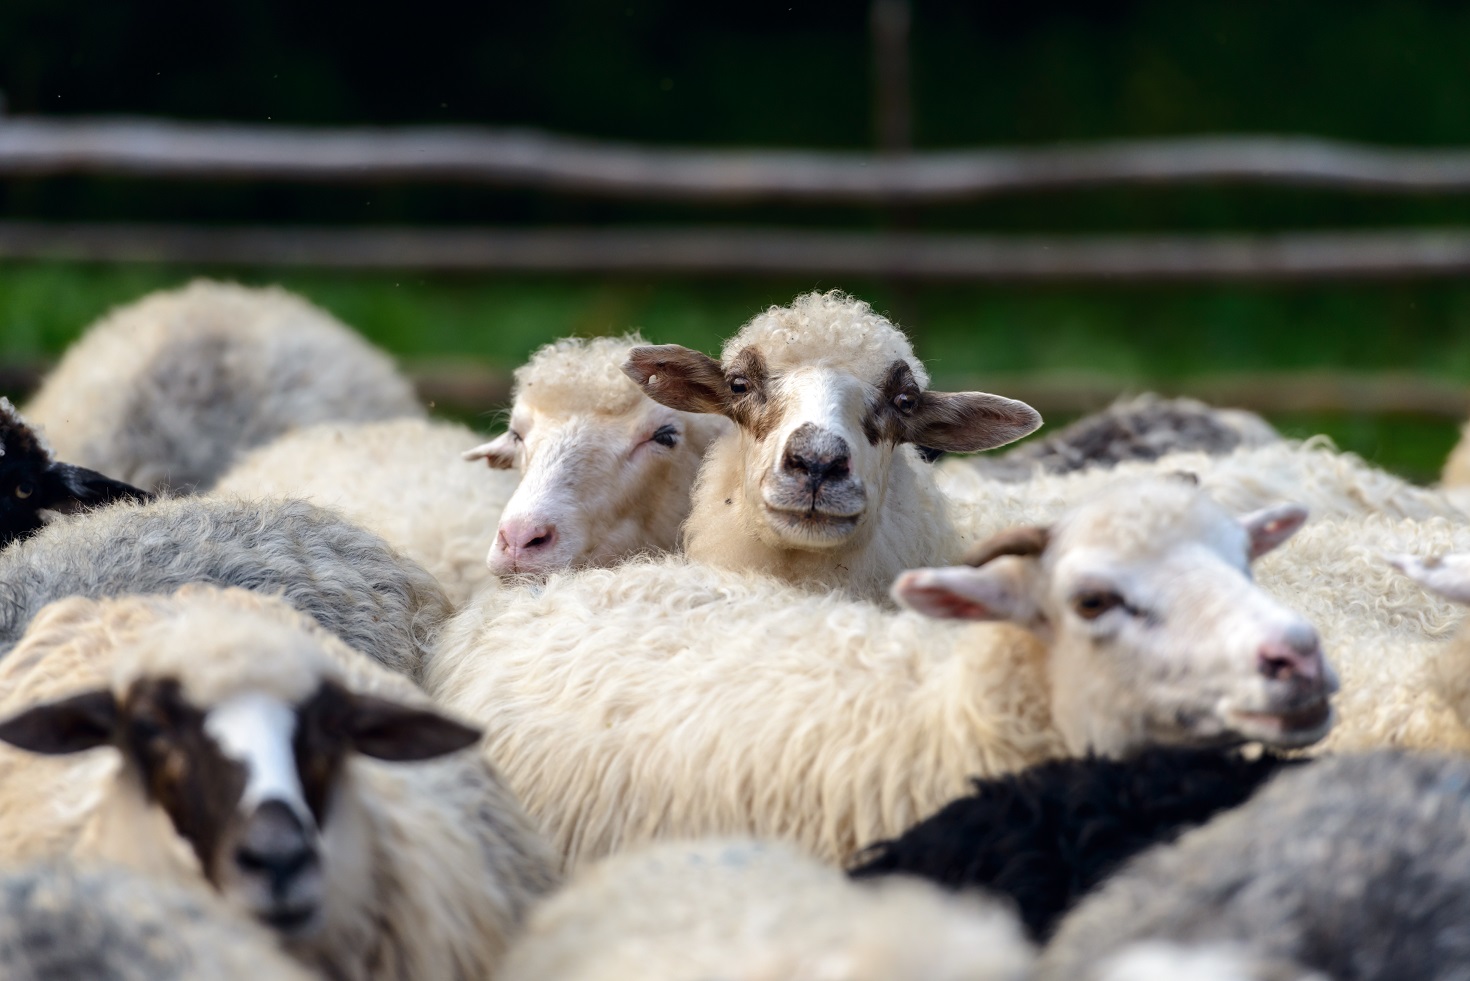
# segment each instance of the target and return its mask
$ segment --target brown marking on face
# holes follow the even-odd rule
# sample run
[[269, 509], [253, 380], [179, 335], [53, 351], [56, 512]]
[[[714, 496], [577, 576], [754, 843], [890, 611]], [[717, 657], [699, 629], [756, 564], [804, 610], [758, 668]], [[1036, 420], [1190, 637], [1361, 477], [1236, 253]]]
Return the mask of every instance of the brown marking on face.
[[1043, 526], [1021, 526], [1001, 532], [971, 549], [964, 559], [964, 564], [975, 567], [980, 567], [999, 557], [1009, 555], [1027, 557], [1041, 556], [1049, 543], [1050, 529]]
[[187, 702], [176, 678], [145, 678], [134, 682], [123, 700], [118, 735], [119, 747], [138, 769], [147, 795], [166, 812], [179, 835], [191, 844], [208, 879], [218, 886], [224, 841], [228, 840], [247, 778], [245, 766], [223, 754], [218, 745], [204, 731], [205, 713]]
[[294, 741], [295, 759], [305, 799], [319, 827], [324, 826], [334, 787], [351, 748], [350, 733], [353, 708], [352, 697], [348, 691], [334, 682], [325, 682], [300, 707]]
[[[725, 370], [730, 396], [726, 415], [758, 441], [762, 441], [779, 425], [780, 417], [777, 405], [770, 399], [770, 379], [765, 359], [755, 347], [747, 347], [732, 358]], [[737, 391], [742, 386], [745, 392]]]
[[919, 386], [907, 361], [898, 358], [890, 365], [878, 387], [878, 394], [863, 422], [864, 433], [871, 446], [884, 442], [892, 445], [914, 441], [911, 431], [913, 419], [922, 408], [927, 394]]

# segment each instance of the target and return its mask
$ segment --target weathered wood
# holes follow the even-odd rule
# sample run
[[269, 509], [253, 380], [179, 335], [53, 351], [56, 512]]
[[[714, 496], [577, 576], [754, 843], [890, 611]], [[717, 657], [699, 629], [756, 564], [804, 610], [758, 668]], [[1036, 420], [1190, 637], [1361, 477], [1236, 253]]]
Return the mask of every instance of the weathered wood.
[[884, 277], [919, 281], [1050, 282], [1285, 281], [1391, 279], [1455, 276], [1470, 273], [1470, 229], [1260, 235], [1068, 237], [837, 233], [779, 229], [542, 229], [286, 228], [0, 222], [0, 259], [49, 259], [449, 272], [497, 272], [836, 277]]
[[[1093, 373], [993, 374], [977, 377], [940, 377], [937, 383], [947, 388], [991, 391], [1023, 400], [1045, 413], [1074, 414], [1098, 410], [1123, 395], [1151, 391], [1166, 395], [1187, 395], [1217, 406], [1246, 408], [1269, 415], [1287, 413], [1354, 414], [1398, 414], [1459, 421], [1470, 416], [1470, 386], [1408, 373], [1368, 373], [1316, 371], [1224, 375], [1144, 384]], [[511, 371], [474, 359], [436, 358], [411, 362], [407, 369], [423, 399], [438, 408], [488, 413], [506, 406], [510, 400]], [[18, 401], [33, 390], [49, 365], [31, 362], [0, 365], [0, 393]]]
[[1305, 137], [1217, 136], [915, 153], [897, 159], [861, 153], [773, 150], [664, 148], [572, 138], [535, 131], [468, 127], [330, 128], [169, 121], [160, 119], [0, 117], [0, 176], [98, 174], [197, 180], [274, 180], [316, 182], [455, 182], [533, 188], [607, 197], [737, 203], [755, 200], [848, 204], [939, 203], [1011, 193], [1104, 186], [1233, 183], [1317, 187], [1352, 192], [1420, 194], [1470, 192], [1470, 151], [1453, 148], [1386, 148]]

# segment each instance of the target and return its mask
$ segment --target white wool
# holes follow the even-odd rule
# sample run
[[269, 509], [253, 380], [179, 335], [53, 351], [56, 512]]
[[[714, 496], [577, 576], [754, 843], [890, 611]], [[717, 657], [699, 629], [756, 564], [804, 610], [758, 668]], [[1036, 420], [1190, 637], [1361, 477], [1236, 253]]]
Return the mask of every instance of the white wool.
[[156, 292], [106, 315], [76, 341], [25, 408], [25, 415], [47, 433], [61, 458], [148, 490], [208, 488], [240, 452], [261, 444], [295, 427], [333, 420], [363, 421], [424, 414], [410, 384], [397, 371], [390, 359], [325, 311], [279, 288], [252, 288], [200, 279], [178, 290]]
[[[553, 884], [550, 854], [492, 768], [472, 751], [414, 764], [392, 764], [353, 755], [349, 760], [327, 823], [335, 852], [328, 851], [326, 922], [321, 932], [291, 947], [296, 956], [334, 976], [401, 981], [487, 976], [503, 954], [526, 907]], [[384, 670], [281, 601], [241, 590], [187, 587], [170, 596], [62, 600], [41, 611], [19, 646], [0, 665], [0, 716], [108, 683], [118, 694], [139, 677], [177, 677], [190, 702], [203, 710], [247, 689], [293, 700], [330, 678], [354, 691], [428, 708], [426, 696], [403, 677]], [[62, 855], [126, 863], [160, 879], [201, 886], [198, 863], [161, 811], [145, 803], [115, 750], [43, 758], [0, 745], [0, 858], [7, 862]]]
[[216, 496], [249, 498], [280, 497], [303, 498], [336, 510], [378, 535], [428, 570], [439, 581], [452, 604], [460, 606], [492, 577], [484, 562], [502, 510], [515, 490], [519, 478], [515, 471], [494, 470], [462, 461], [461, 453], [481, 439], [471, 429], [457, 423], [407, 418], [361, 424], [328, 423], [292, 432], [246, 455], [224, 475], [213, 491]]
[[895, 878], [875, 883], [853, 883], [838, 871], [779, 843], [717, 839], [667, 843], [606, 860], [586, 869], [535, 910], [506, 963], [501, 981], [679, 981], [716, 977], [732, 981], [1019, 981], [1026, 977], [1033, 955], [1013, 914], [980, 896], [948, 893], [922, 882]]
[[805, 365], [834, 365], [863, 378], [880, 378], [895, 360], [907, 361], [920, 388], [929, 386], [929, 376], [903, 332], [866, 302], [836, 290], [825, 292], [810, 292], [796, 297], [789, 306], [772, 306], [754, 317], [722, 346], [722, 360], [728, 362], [748, 347], [758, 348], [771, 371], [778, 372]]

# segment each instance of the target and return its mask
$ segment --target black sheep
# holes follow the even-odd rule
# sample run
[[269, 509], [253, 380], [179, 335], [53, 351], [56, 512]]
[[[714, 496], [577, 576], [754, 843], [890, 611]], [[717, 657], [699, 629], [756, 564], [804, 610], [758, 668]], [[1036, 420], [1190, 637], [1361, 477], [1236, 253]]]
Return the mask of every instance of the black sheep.
[[124, 499], [146, 501], [153, 497], [150, 493], [85, 468], [55, 461], [50, 450], [37, 432], [24, 421], [7, 398], [0, 397], [0, 549], [38, 530], [45, 524], [40, 512], [44, 510], [67, 513]]
[[1299, 761], [1268, 754], [1250, 760], [1234, 751], [1152, 748], [1125, 760], [1078, 758], [1044, 763], [1007, 776], [975, 781], [975, 794], [956, 800], [896, 838], [870, 845], [856, 856], [852, 877], [864, 878], [890, 874], [912, 874], [952, 888], [980, 887], [1012, 897], [1028, 932], [1039, 942], [1046, 939], [1063, 913], [1129, 858], [1152, 845], [1169, 842], [1221, 811], [1243, 804], [1272, 774]]

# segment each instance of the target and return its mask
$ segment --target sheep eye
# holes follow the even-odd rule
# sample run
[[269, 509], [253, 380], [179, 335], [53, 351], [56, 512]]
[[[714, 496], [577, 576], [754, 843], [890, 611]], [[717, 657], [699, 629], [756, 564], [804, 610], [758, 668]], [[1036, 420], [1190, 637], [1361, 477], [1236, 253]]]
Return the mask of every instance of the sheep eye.
[[1080, 594], [1073, 599], [1073, 608], [1077, 615], [1085, 620], [1092, 620], [1096, 619], [1113, 608], [1123, 605], [1123, 599], [1118, 593], [1106, 591], [1094, 591]]
[[918, 405], [918, 397], [913, 393], [905, 391], [898, 394], [893, 398], [892, 403], [899, 411], [907, 413], [912, 411]]
[[18, 484], [14, 489], [14, 494], [17, 499], [24, 500], [32, 496], [34, 489], [30, 483], [23, 482]]
[[749, 389], [749, 380], [741, 375], [730, 379], [729, 385], [732, 392], [736, 394], [745, 394]]
[[523, 437], [515, 430], [511, 429], [509, 432], [514, 442], [519, 443], [523, 443]]
[[666, 447], [674, 447], [678, 441], [678, 432], [675, 426], [671, 425], [664, 425], [655, 431], [651, 437], [651, 440]]

